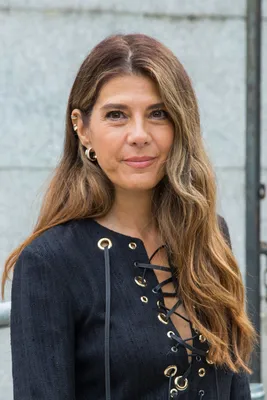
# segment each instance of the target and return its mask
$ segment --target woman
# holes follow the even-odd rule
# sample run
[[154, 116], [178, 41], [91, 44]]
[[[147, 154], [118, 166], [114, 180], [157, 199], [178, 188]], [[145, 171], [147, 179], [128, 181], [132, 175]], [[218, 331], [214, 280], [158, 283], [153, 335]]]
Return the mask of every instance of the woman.
[[97, 45], [82, 64], [71, 91], [67, 109], [65, 146], [63, 156], [45, 197], [38, 222], [33, 233], [7, 260], [2, 289], [9, 272], [15, 264], [12, 289], [11, 334], [14, 390], [14, 400], [105, 400], [165, 400], [173, 398], [195, 400], [249, 400], [248, 363], [255, 335], [244, 309], [244, 289], [240, 273], [231, 249], [227, 227], [223, 219], [216, 216], [216, 192], [214, 176], [202, 144], [197, 103], [190, 81], [184, 69], [172, 52], [156, 40], [141, 34], [111, 36]]

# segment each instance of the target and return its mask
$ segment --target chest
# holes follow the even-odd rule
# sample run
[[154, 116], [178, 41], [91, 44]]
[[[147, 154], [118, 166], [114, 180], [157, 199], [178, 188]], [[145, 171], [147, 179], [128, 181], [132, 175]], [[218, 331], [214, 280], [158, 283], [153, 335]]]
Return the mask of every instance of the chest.
[[[176, 292], [174, 282], [172, 281], [168, 282], [172, 276], [171, 272], [158, 269], [155, 268], [152, 270], [159, 285], [163, 285], [161, 290], [162, 298], [162, 302], [165, 308], [166, 308], [165, 312], [173, 310], [170, 317], [172, 323], [175, 328], [176, 332], [183, 340], [188, 339], [187, 342], [189, 346], [193, 346], [193, 340], [189, 339], [193, 334], [190, 323], [188, 315], [184, 307], [183, 303], [177, 305], [177, 302], [182, 299], [179, 299], [178, 295], [174, 296], [165, 295], [165, 294], [174, 293]], [[148, 254], [152, 254], [151, 264], [154, 264], [158, 266], [169, 267], [169, 264], [167, 255], [166, 250], [163, 246], [154, 256], [152, 250], [153, 244], [152, 245], [148, 243], [146, 246], [146, 250]], [[188, 354], [188, 362], [191, 362], [191, 351], [190, 347], [187, 347], [186, 350]]]
[[[160, 320], [159, 315], [167, 310], [158, 305], [162, 298], [159, 292], [174, 292], [174, 285], [170, 282], [165, 285], [158, 292], [154, 290], [159, 284], [170, 277], [170, 272], [151, 269], [147, 269], [145, 277], [145, 285], [139, 284], [144, 271], [137, 265], [149, 263], [147, 250], [139, 242], [136, 246], [129, 247], [129, 243], [117, 243], [113, 239], [113, 245], [109, 253], [110, 271], [110, 304], [111, 308], [110, 321], [110, 359], [111, 385], [122, 391], [117, 398], [148, 400], [156, 398], [155, 393], [162, 399], [167, 398], [170, 388], [175, 389], [174, 380], [188, 371], [188, 389], [181, 394], [181, 399], [188, 399], [188, 393], [198, 400], [197, 394], [199, 390], [209, 390], [212, 395], [214, 389], [209, 387], [207, 376], [213, 377], [213, 367], [207, 364], [204, 358], [190, 358], [187, 349], [171, 337], [170, 332], [175, 332], [185, 339], [192, 336], [189, 323], [180, 318], [175, 316], [165, 323]], [[105, 354], [104, 350], [105, 336], [106, 279], [105, 272], [105, 258], [103, 252], [98, 251], [92, 258], [89, 253], [84, 255], [84, 265], [79, 267], [77, 274], [80, 284], [79, 303], [81, 308], [78, 323], [75, 354], [78, 378], [90, 385], [105, 381]], [[177, 297], [171, 298], [165, 297], [164, 306], [170, 310], [177, 301]], [[167, 261], [162, 254], [152, 260], [154, 264], [168, 266]], [[175, 366], [175, 376], [170, 376], [166, 372], [171, 366]], [[178, 313], [186, 317], [186, 310], [180, 305]], [[200, 376], [199, 369], [205, 374]], [[116, 243], [119, 253], [115, 248]], [[101, 385], [99, 391], [103, 390]]]

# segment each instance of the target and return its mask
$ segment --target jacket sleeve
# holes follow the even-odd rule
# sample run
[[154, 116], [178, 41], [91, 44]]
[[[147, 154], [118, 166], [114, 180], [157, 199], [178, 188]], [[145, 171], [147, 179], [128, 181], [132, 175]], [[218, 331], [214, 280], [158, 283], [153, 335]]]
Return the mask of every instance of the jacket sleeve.
[[230, 400], [251, 400], [251, 394], [250, 390], [248, 374], [244, 372], [240, 373], [235, 373], [232, 380], [230, 396]]
[[56, 268], [50, 265], [38, 254], [26, 248], [21, 254], [14, 268], [11, 296], [11, 316], [10, 320], [12, 365], [14, 400], [75, 400], [74, 359], [74, 322], [70, 292], [63, 285], [62, 280]]
[[[249, 382], [248, 374], [244, 372], [240, 373], [234, 373], [233, 376], [231, 387], [231, 391], [230, 400], [251, 400], [251, 396]], [[219, 217], [219, 225], [226, 241], [229, 245], [231, 248], [231, 241], [228, 227], [226, 222], [223, 217]]]
[[222, 232], [224, 237], [230, 248], [232, 248], [232, 246], [228, 226], [224, 218], [220, 216], [218, 216], [219, 228], [220, 226], [221, 232]]

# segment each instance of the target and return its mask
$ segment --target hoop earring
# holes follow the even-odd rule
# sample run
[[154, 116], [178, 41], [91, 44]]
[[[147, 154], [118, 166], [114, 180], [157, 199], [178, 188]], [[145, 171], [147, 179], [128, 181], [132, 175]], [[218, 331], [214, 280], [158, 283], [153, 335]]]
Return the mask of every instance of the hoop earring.
[[91, 146], [90, 148], [89, 148], [85, 150], [85, 154], [88, 159], [93, 162], [96, 162], [97, 160], [97, 156], [95, 152]]

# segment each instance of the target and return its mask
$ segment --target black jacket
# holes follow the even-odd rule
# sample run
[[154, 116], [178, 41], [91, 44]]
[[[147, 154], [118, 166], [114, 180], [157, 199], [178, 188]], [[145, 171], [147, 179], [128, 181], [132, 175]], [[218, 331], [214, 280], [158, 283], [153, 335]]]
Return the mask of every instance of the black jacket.
[[[142, 241], [107, 229], [91, 219], [68, 222], [50, 229], [37, 238], [22, 252], [15, 266], [12, 288], [11, 335], [14, 400], [166, 400], [173, 398], [184, 400], [247, 400], [251, 399], [247, 374], [236, 374], [207, 362], [206, 352], [208, 348], [205, 338], [200, 338], [200, 333], [192, 331], [194, 345], [192, 363], [188, 363], [186, 345], [177, 332], [162, 301], [162, 292]], [[110, 239], [112, 247], [101, 249], [99, 240], [105, 238]], [[223, 226], [227, 237], [227, 227]]]

